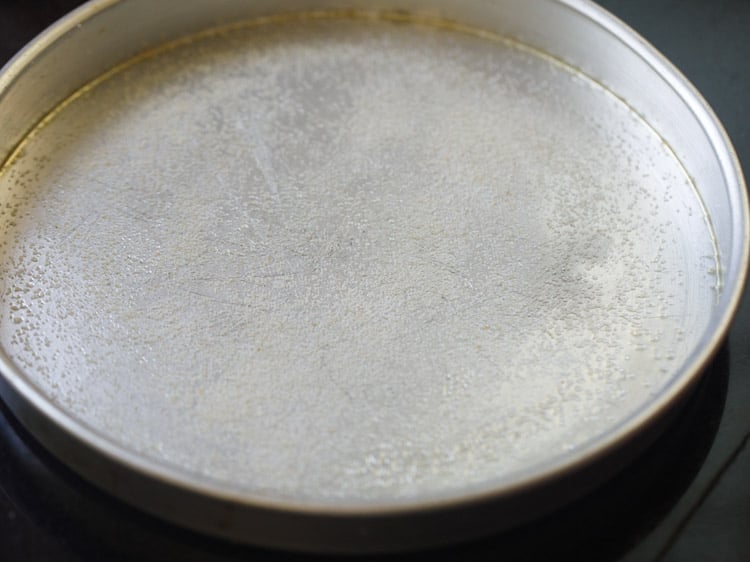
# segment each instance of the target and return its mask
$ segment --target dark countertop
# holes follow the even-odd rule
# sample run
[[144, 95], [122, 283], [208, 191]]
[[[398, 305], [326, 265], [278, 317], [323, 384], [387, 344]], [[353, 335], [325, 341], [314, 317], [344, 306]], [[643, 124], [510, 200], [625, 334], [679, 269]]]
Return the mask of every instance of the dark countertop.
[[[533, 524], [476, 543], [398, 558], [423, 560], [450, 559], [664, 561], [750, 561], [750, 300], [746, 298], [727, 341], [694, 395], [663, 435], [638, 459], [596, 492]], [[0, 560], [70, 561], [101, 560], [284, 560], [298, 557], [223, 543], [174, 528], [126, 506], [90, 486], [46, 454], [20, 427], [0, 402]], [[601, 4], [626, 21], [672, 60], [697, 86], [723, 121], [742, 162], [750, 163], [750, 3], [746, 0], [599, 0]], [[0, 64], [52, 21], [82, 2], [75, 0], [4, 0], [0, 5]]]

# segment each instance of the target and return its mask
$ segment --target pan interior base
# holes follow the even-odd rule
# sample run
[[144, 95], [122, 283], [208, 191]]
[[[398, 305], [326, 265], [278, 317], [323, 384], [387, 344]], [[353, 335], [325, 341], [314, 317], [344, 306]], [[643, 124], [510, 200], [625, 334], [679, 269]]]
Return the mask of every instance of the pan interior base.
[[495, 489], [587, 451], [651, 400], [676, 376], [705, 329], [716, 298], [717, 262], [712, 233], [698, 196], [669, 147], [620, 100], [581, 74], [521, 45], [448, 28], [385, 21], [292, 18], [208, 34], [127, 65], [70, 99], [30, 135], [0, 175], [0, 205], [4, 227], [0, 252], [0, 344], [12, 362], [55, 406], [112, 444], [177, 478], [256, 498], [316, 505], [399, 504], [455, 496], [474, 490]]

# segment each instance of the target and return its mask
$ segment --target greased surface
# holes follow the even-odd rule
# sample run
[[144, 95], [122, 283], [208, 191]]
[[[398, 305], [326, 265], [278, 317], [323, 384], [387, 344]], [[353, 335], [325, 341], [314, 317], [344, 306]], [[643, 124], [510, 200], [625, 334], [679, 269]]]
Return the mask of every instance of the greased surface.
[[214, 485], [263, 497], [318, 503], [388, 502], [449, 495], [533, 472], [541, 464], [575, 451], [625, 420], [674, 376], [703, 331], [715, 299], [718, 274], [712, 234], [694, 190], [672, 153], [625, 104], [582, 75], [518, 45], [425, 25], [349, 20], [301, 20], [252, 26], [206, 37], [137, 62], [76, 97], [33, 134], [0, 177], [2, 244], [0, 251], [0, 343], [15, 365], [58, 406], [118, 445]]

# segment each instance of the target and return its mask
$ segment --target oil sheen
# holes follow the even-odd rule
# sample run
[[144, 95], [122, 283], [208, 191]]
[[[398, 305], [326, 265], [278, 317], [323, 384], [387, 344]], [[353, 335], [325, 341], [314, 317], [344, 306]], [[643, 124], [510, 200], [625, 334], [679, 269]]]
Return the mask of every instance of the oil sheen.
[[631, 416], [676, 376], [708, 323], [718, 287], [714, 242], [702, 205], [679, 163], [653, 130], [621, 101], [585, 76], [521, 45], [437, 26], [356, 19], [292, 19], [216, 32], [135, 61], [71, 98], [30, 135], [0, 176], [0, 344], [20, 372], [58, 407], [114, 444], [192, 478], [256, 496], [314, 503], [384, 502], [448, 496], [534, 474], [540, 467], [585, 450]]

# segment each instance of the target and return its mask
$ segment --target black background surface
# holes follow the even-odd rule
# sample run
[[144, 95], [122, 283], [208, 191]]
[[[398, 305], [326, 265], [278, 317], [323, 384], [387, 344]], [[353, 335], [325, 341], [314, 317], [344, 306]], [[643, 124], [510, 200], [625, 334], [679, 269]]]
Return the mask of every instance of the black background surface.
[[[477, 542], [450, 548], [397, 557], [406, 560], [606, 560], [626, 562], [647, 561], [750, 561], [750, 379], [750, 304], [746, 298], [728, 339], [689, 403], [667, 430], [642, 456], [596, 492], [533, 524]], [[87, 484], [49, 456], [23, 431], [0, 401], [0, 560], [14, 561], [162, 560], [273, 560], [307, 558], [234, 545], [192, 534], [146, 516]], [[719, 115], [744, 163], [750, 162], [750, 0], [600, 0], [601, 4], [626, 21], [674, 62], [699, 89]], [[50, 23], [82, 2], [75, 0], [0, 1], [0, 64], [4, 62]]]

